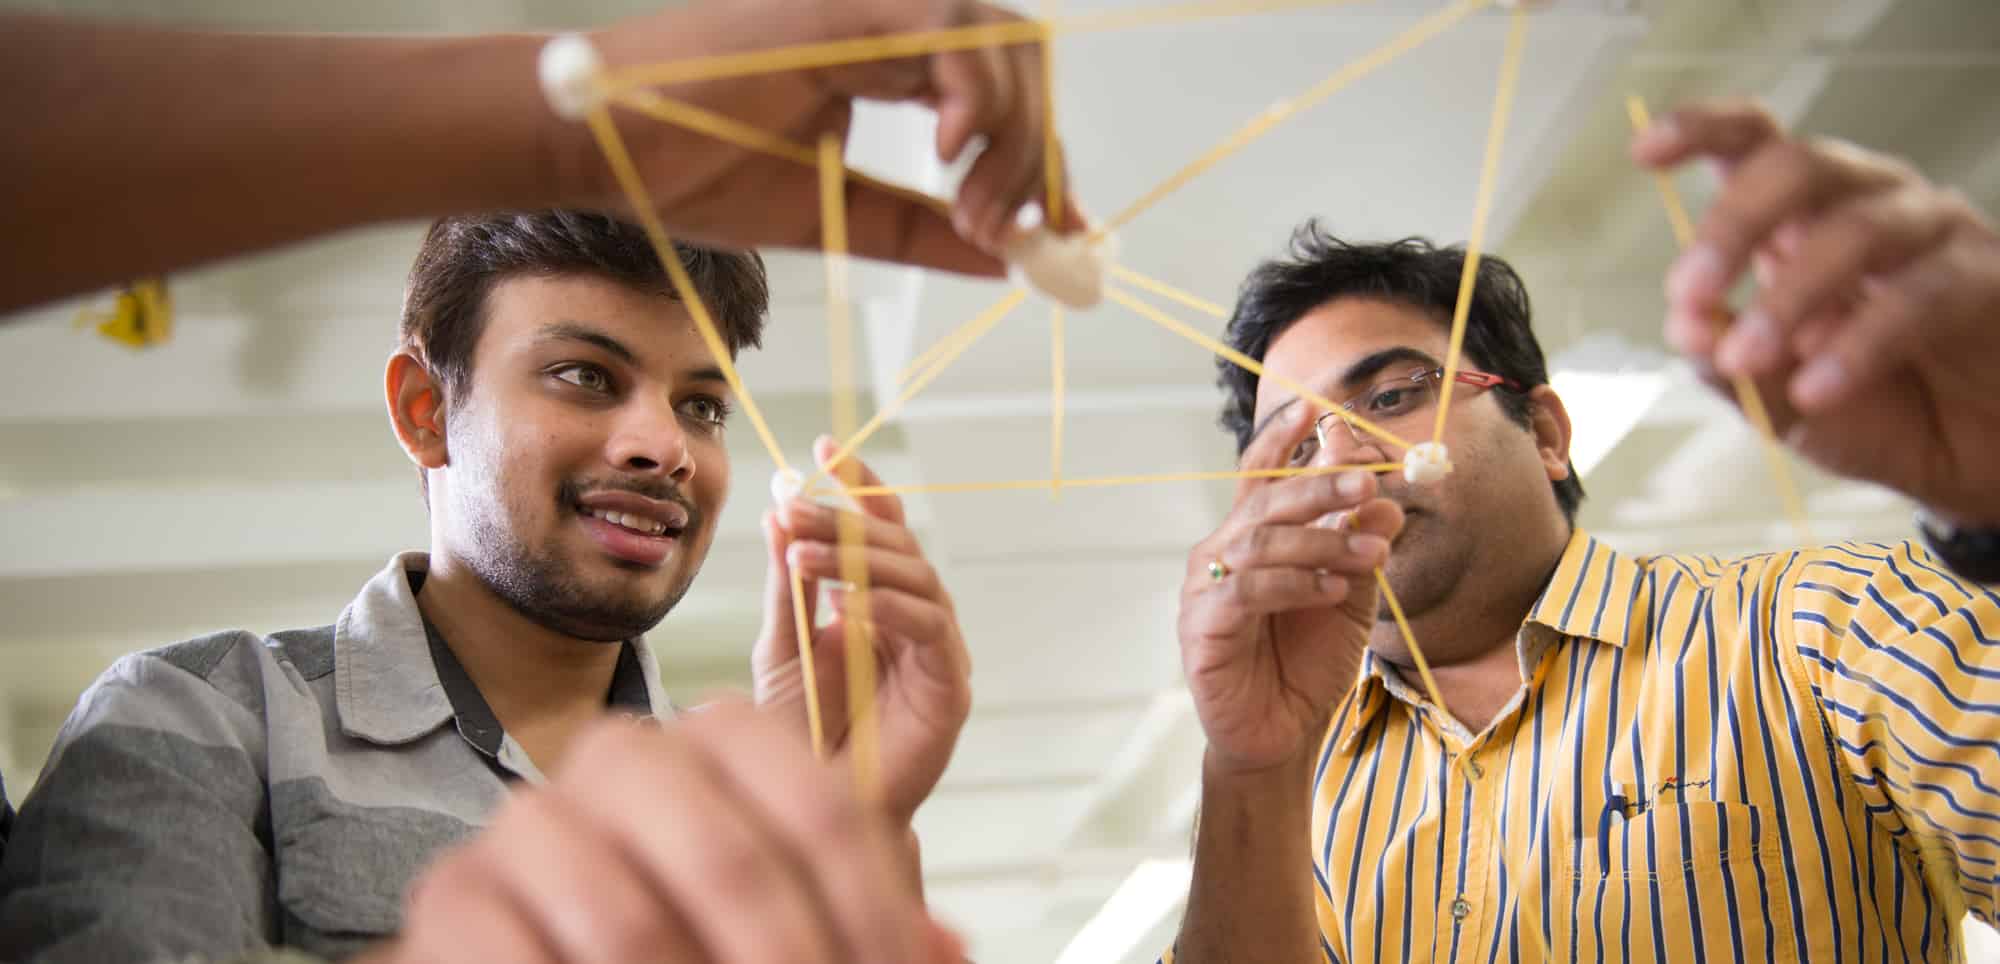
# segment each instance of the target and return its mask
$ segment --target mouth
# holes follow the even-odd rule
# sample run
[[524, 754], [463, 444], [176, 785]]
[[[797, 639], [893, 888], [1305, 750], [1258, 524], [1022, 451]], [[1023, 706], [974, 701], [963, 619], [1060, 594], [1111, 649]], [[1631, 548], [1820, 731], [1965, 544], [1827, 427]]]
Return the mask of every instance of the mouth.
[[578, 512], [583, 516], [600, 520], [608, 524], [641, 536], [659, 538], [674, 538], [684, 531], [684, 527], [671, 526], [666, 522], [646, 517], [638, 514], [605, 509], [578, 507]]
[[636, 568], [656, 568], [664, 564], [691, 525], [690, 511], [676, 502], [649, 499], [634, 492], [592, 492], [572, 503], [587, 533], [602, 551], [620, 563]]

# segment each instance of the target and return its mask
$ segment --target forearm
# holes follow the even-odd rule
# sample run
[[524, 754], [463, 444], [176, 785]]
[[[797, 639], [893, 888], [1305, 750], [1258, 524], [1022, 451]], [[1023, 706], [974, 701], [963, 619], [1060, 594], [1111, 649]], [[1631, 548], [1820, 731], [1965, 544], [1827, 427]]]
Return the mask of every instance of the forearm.
[[0, 19], [0, 82], [9, 92], [10, 149], [0, 153], [0, 175], [8, 185], [0, 211], [9, 229], [0, 242], [0, 310], [352, 226], [461, 210], [546, 203], [559, 176], [553, 121], [536, 87], [537, 38], [526, 36], [459, 38], [328, 37], [199, 33], [8, 15]]
[[1219, 772], [1212, 752], [1204, 764], [1203, 789], [1192, 884], [1175, 954], [1176, 964], [1217, 964], [1254, 959], [1267, 964], [1303, 964], [1321, 961], [1311, 869], [1309, 758], [1246, 776]]

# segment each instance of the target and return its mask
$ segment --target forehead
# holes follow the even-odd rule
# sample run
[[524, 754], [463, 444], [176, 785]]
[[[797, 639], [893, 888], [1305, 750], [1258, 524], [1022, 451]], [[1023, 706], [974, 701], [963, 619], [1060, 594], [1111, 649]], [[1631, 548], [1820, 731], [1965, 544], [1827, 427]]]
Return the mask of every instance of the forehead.
[[680, 367], [713, 360], [686, 310], [675, 300], [603, 277], [580, 275], [515, 275], [500, 280], [489, 289], [483, 307], [484, 320], [475, 356], [496, 355], [530, 349], [546, 341], [543, 330], [553, 325], [579, 325], [611, 337], [637, 355], [643, 365], [670, 363]]
[[[1337, 390], [1341, 374], [1352, 364], [1376, 352], [1395, 347], [1414, 348], [1442, 360], [1448, 352], [1449, 330], [1425, 311], [1406, 305], [1373, 299], [1341, 298], [1324, 304], [1302, 315], [1271, 342], [1262, 361], [1267, 371], [1321, 390]], [[1261, 415], [1294, 395], [1274, 379], [1259, 379], [1256, 409]]]

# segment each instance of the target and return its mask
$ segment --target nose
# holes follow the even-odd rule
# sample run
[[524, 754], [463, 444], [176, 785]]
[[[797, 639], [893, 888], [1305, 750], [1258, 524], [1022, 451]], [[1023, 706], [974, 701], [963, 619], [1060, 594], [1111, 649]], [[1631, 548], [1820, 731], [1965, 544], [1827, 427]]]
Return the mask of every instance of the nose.
[[618, 418], [608, 443], [606, 455], [609, 461], [623, 471], [635, 474], [665, 476], [684, 486], [690, 480], [696, 469], [686, 430], [671, 400], [663, 396], [656, 398], [634, 398]]

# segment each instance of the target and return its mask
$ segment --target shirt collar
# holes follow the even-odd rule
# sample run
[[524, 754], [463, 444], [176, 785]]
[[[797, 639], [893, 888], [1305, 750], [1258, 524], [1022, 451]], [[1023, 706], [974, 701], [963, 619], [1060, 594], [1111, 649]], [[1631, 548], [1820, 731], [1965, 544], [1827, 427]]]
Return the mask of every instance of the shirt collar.
[[[406, 552], [398, 555], [366, 584], [335, 625], [335, 701], [344, 734], [389, 746], [410, 742], [457, 718], [468, 741], [488, 754], [497, 753], [502, 733], [498, 721], [444, 641], [429, 631], [416, 601], [416, 588], [428, 570], [428, 553]], [[623, 644], [606, 703], [611, 707], [642, 715], [669, 715], [673, 709], [662, 687], [656, 657], [642, 636]]]
[[[1528, 614], [1516, 646], [1526, 646], [1534, 636], [1552, 644], [1546, 633], [1535, 631], [1541, 627], [1558, 637], [1586, 639], [1622, 648], [1635, 630], [1644, 631], [1646, 620], [1635, 617], [1637, 596], [1643, 585], [1643, 571], [1638, 564], [1578, 528], [1574, 530], [1541, 595]], [[1395, 674], [1394, 668], [1371, 652], [1365, 654], [1356, 685], [1335, 716], [1338, 737], [1336, 747], [1343, 755], [1353, 752], [1375, 716], [1395, 697], [1415, 705], [1422, 699]]]

